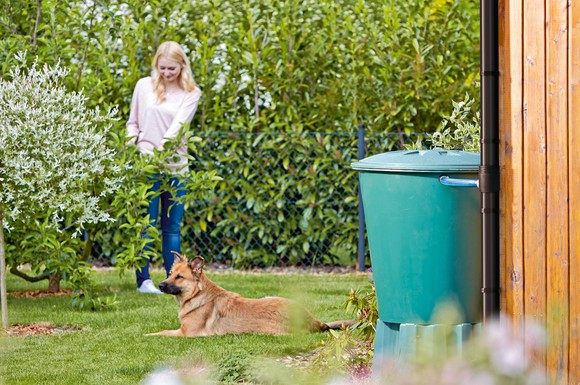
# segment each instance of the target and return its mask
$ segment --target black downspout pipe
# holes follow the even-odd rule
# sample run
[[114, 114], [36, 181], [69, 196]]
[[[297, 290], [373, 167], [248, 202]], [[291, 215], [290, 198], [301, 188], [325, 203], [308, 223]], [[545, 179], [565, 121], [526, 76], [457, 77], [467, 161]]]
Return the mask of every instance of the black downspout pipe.
[[481, 197], [483, 280], [483, 323], [499, 317], [500, 305], [499, 262], [499, 191], [500, 187], [499, 162], [499, 53], [498, 30], [498, 0], [480, 0], [481, 77], [481, 163], [479, 171], [479, 177]]

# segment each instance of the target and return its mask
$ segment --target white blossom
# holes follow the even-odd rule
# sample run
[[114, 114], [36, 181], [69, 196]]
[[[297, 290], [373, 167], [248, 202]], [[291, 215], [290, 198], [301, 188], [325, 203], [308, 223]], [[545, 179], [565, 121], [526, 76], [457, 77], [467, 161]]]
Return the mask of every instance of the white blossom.
[[[108, 214], [99, 208], [99, 198], [113, 193], [118, 188], [120, 181], [116, 176], [118, 169], [113, 167], [115, 152], [106, 144], [106, 134], [115, 118], [116, 109], [103, 113], [98, 109], [89, 109], [86, 105], [87, 98], [81, 93], [67, 91], [61, 83], [69, 71], [58, 64], [52, 67], [47, 65], [41, 66], [35, 61], [29, 68], [25, 69], [26, 58], [24, 53], [19, 53], [16, 57], [20, 65], [15, 67], [10, 74], [11, 79], [0, 78], [0, 178], [2, 185], [0, 192], [0, 208], [3, 212], [5, 229], [10, 229], [14, 223], [26, 221], [28, 216], [38, 212], [50, 212], [56, 226], [68, 214], [75, 215], [77, 225], [111, 220]], [[100, 190], [93, 192], [87, 187], [99, 183]]]

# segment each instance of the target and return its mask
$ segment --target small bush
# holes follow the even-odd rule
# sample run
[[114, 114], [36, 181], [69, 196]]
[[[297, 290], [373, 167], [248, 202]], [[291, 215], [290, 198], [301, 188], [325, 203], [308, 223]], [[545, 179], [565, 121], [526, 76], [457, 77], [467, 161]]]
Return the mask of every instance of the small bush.
[[450, 116], [445, 116], [437, 131], [430, 136], [433, 148], [438, 148], [459, 150], [473, 152], [480, 152], [480, 113], [478, 107], [474, 99], [470, 98], [469, 94], [466, 94], [464, 99], [460, 102], [452, 102], [453, 106], [453, 111]]

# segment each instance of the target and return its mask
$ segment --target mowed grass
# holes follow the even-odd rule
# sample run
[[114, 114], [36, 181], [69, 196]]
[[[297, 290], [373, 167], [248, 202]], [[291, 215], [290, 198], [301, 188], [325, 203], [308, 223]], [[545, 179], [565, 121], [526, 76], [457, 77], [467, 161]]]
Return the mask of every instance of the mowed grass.
[[[4, 337], [0, 339], [0, 383], [11, 384], [139, 384], [153, 371], [162, 368], [174, 368], [190, 377], [200, 376], [192, 368], [199, 368], [206, 375], [223, 383], [248, 380], [245, 376], [247, 366], [256, 365], [260, 360], [299, 354], [317, 349], [328, 336], [324, 333], [318, 333], [278, 337], [257, 335], [235, 335], [195, 338], [145, 337], [145, 333], [178, 328], [177, 303], [171, 295], [147, 295], [136, 292], [133, 273], [129, 272], [120, 277], [116, 270], [95, 273], [97, 281], [117, 295], [118, 305], [116, 310], [94, 311], [72, 309], [70, 297], [18, 298], [10, 295], [12, 291], [46, 289], [46, 283], [28, 283], [19, 278], [9, 275], [7, 283], [9, 295], [8, 306], [10, 324], [26, 324], [46, 322], [61, 326], [78, 327], [83, 329], [56, 334], [19, 337]], [[316, 318], [327, 321], [351, 318], [342, 308], [350, 289], [367, 287], [369, 277], [364, 274], [315, 274], [225, 273], [213, 274], [208, 271], [208, 276], [222, 287], [248, 297], [258, 298], [265, 296], [279, 295], [299, 300]], [[162, 280], [163, 274], [158, 270], [152, 275], [156, 284]]]

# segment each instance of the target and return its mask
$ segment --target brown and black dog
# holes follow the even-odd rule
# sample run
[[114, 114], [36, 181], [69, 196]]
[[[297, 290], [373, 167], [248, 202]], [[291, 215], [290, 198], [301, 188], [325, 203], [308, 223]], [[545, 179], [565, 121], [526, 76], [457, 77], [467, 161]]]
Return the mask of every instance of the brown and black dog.
[[207, 278], [203, 271], [204, 261], [200, 256], [189, 262], [182, 254], [174, 253], [176, 257], [170, 276], [159, 285], [160, 290], [165, 293], [175, 295], [179, 305], [178, 315], [182, 326], [176, 330], [167, 330], [147, 335], [179, 336], [190, 337], [247, 333], [281, 335], [303, 330], [312, 332], [333, 329], [339, 329], [355, 324], [353, 320], [324, 323], [316, 319], [305, 309], [291, 300], [279, 297], [267, 297], [260, 299], [253, 299], [245, 298], [235, 293], [225, 290]]

